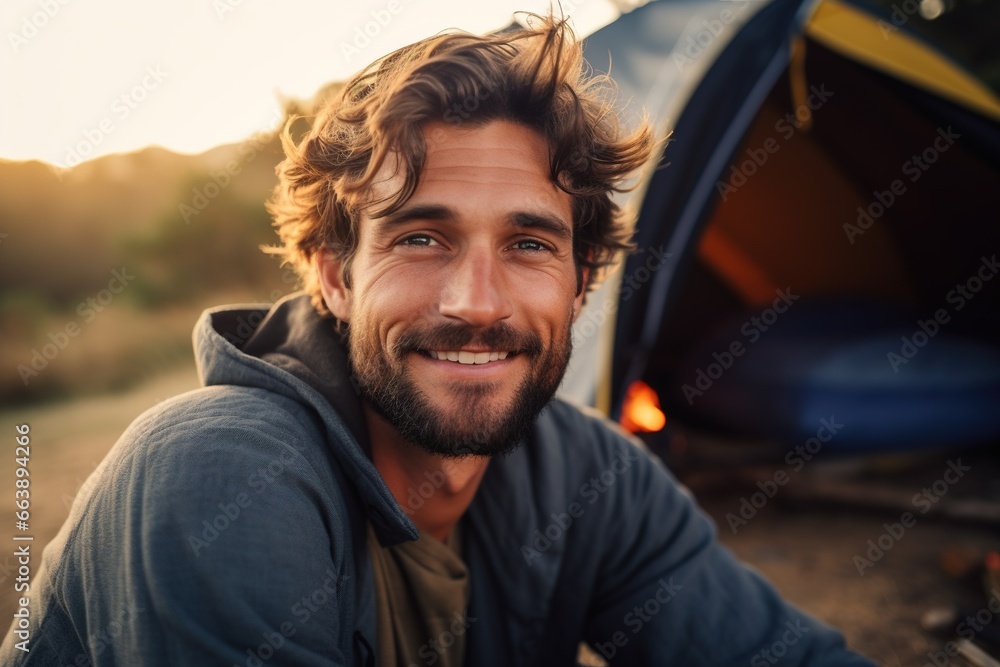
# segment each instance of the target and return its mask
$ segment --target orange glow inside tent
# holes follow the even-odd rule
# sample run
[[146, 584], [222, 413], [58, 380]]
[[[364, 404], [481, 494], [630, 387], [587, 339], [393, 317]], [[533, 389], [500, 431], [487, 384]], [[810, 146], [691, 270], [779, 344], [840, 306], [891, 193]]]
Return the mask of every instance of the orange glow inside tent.
[[655, 432], [660, 430], [666, 425], [666, 417], [660, 408], [660, 401], [655, 391], [648, 385], [641, 381], [635, 381], [630, 385], [626, 395], [622, 411], [621, 424], [629, 433], [646, 432]]

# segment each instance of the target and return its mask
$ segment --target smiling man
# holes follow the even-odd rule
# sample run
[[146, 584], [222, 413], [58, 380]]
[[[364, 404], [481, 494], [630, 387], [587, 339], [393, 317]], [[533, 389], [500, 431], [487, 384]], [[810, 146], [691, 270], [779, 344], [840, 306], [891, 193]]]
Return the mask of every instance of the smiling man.
[[[571, 197], [552, 183], [545, 137], [535, 129], [497, 118], [479, 126], [449, 128], [432, 122], [422, 130], [427, 148], [418, 188], [401, 209], [380, 219], [362, 216], [350, 288], [344, 279], [344, 263], [328, 250], [318, 256], [319, 274], [325, 303], [339, 320], [350, 324], [352, 363], [366, 400], [383, 419], [376, 421], [383, 440], [395, 440], [390, 451], [403, 450], [402, 442], [417, 443], [434, 455], [454, 456], [475, 442], [482, 457], [469, 460], [482, 468], [489, 456], [505, 453], [518, 444], [532, 420], [553, 395], [569, 361], [571, 324], [582, 304], [583, 290], [576, 278]], [[376, 184], [375, 193], [399, 191], [402, 179], [398, 173]]]
[[[351, 362], [365, 405], [372, 459], [396, 497], [405, 499], [408, 488], [419, 486], [428, 470], [444, 475], [443, 489], [413, 517], [418, 526], [443, 541], [468, 507], [491, 458], [509, 452], [523, 442], [535, 417], [553, 396], [569, 362], [571, 324], [582, 305], [584, 289], [578, 278], [573, 249], [572, 197], [552, 183], [546, 138], [537, 129], [496, 117], [478, 125], [450, 127], [434, 121], [421, 128], [427, 150], [418, 186], [402, 208], [380, 218], [362, 214], [348, 287], [343, 260], [329, 250], [318, 253], [315, 260], [324, 302], [337, 320], [348, 324]], [[380, 171], [373, 189], [375, 197], [390, 197], [404, 185], [397, 163]]]
[[845, 649], [840, 635], [781, 600], [771, 586], [717, 544], [712, 526], [666, 471], [609, 423], [553, 398], [571, 355], [571, 326], [600, 275], [628, 246], [630, 226], [610, 197], [653, 151], [649, 128], [620, 129], [605, 80], [584, 78], [579, 46], [563, 23], [549, 19], [530, 30], [487, 37], [441, 34], [385, 57], [347, 84], [298, 142], [285, 135], [286, 156], [271, 207], [282, 244], [277, 250], [299, 272], [305, 290], [267, 308], [227, 307], [206, 312], [194, 333], [203, 388], [161, 404], [135, 421], [78, 497], [66, 525], [47, 550], [30, 599], [36, 634], [30, 653], [21, 651], [9, 635], [0, 657], [14, 665], [230, 665], [517, 666], [573, 664], [583, 641], [615, 665], [870, 665]]

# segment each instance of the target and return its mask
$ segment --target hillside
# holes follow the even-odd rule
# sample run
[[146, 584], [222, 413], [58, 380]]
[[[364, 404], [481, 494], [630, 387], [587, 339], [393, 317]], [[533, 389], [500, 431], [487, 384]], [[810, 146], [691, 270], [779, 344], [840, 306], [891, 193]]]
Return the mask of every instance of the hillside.
[[[132, 154], [101, 157], [61, 173], [43, 163], [0, 161], [0, 363], [0, 398], [8, 405], [121, 386], [148, 374], [135, 369], [152, 358], [188, 358], [191, 326], [200, 309], [226, 300], [266, 301], [291, 289], [293, 281], [259, 246], [277, 241], [263, 204], [277, 181], [274, 170], [282, 155], [278, 138], [271, 132], [254, 135], [238, 144], [220, 146], [200, 155], [180, 155], [154, 146]], [[127, 283], [117, 293], [118, 279]]]

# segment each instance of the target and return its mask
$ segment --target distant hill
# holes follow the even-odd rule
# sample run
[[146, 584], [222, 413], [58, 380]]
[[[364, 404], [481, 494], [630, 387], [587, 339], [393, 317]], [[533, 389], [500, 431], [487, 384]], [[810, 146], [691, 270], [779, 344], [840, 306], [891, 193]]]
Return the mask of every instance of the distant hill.
[[[17, 162], [0, 160], [0, 362], [0, 405], [22, 404], [125, 387], [177, 364], [191, 361], [191, 329], [201, 308], [233, 302], [270, 302], [296, 288], [295, 274], [259, 248], [279, 241], [264, 206], [276, 183], [275, 167], [284, 156], [276, 132], [260, 132], [236, 144], [221, 145], [198, 155], [182, 155], [157, 147], [94, 159], [64, 171], [37, 161]], [[335, 94], [340, 84], [330, 84], [308, 102], [285, 100], [285, 115], [311, 116], [317, 104]], [[126, 288], [108, 291], [120, 285], [116, 276], [128, 276]], [[309, 126], [303, 119], [295, 128], [296, 132]]]
[[[205, 307], [233, 301], [270, 301], [294, 288], [294, 276], [281, 269], [276, 259], [261, 252], [258, 246], [278, 241], [263, 205], [276, 183], [275, 166], [283, 157], [277, 137], [268, 132], [197, 155], [182, 155], [155, 147], [129, 154], [101, 157], [60, 173], [43, 163], [0, 161], [0, 376], [0, 404], [22, 404], [125, 387], [179, 363], [191, 363], [190, 334], [198, 312]], [[134, 276], [105, 308], [91, 307], [89, 299], [112, 296], [107, 288], [116, 275]]]
[[[131, 154], [107, 156], [83, 163], [60, 174], [45, 163], [0, 161], [0, 232], [7, 234], [0, 244], [0, 279], [5, 291], [30, 292], [64, 304], [105, 284], [110, 267], [126, 259], [125, 247], [130, 241], [155, 235], [174, 218], [178, 227], [188, 227], [178, 208], [196, 196], [193, 190], [211, 182], [211, 174], [224, 171], [227, 162], [235, 161], [241, 167], [219, 199], [263, 203], [276, 181], [274, 169], [281, 156], [280, 145], [275, 137], [259, 137], [244, 143], [221, 146], [199, 155], [180, 155], [155, 146]], [[205, 224], [214, 217], [210, 206], [191, 221]], [[257, 149], [250, 160], [249, 148]]]

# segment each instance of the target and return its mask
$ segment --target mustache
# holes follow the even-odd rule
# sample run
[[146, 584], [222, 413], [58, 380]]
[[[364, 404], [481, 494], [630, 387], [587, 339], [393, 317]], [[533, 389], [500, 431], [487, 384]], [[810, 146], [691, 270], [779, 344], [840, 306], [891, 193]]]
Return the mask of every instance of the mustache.
[[469, 345], [497, 350], [502, 350], [535, 356], [540, 355], [544, 347], [539, 336], [533, 332], [522, 332], [505, 322], [499, 322], [484, 329], [456, 322], [443, 324], [427, 329], [415, 329], [404, 332], [393, 346], [395, 355], [399, 357], [411, 352], [422, 352], [430, 350], [456, 350]]

